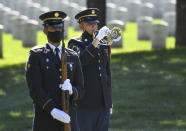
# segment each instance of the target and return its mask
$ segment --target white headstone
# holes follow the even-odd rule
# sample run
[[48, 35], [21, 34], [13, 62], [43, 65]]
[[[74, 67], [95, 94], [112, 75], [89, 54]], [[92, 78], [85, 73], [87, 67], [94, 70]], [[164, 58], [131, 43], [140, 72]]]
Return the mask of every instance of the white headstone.
[[22, 40], [24, 48], [25, 47], [31, 47], [36, 45], [37, 43], [37, 30], [38, 22], [34, 20], [29, 20], [25, 23], [26, 24], [22, 26], [24, 27], [23, 30], [24, 34], [23, 35], [23, 40]]
[[9, 8], [11, 8], [11, 10], [15, 10], [16, 8], [16, 1], [18, 0], [14, 1], [16, 0], [10, 0], [8, 1], [9, 3]]
[[164, 12], [176, 12], [176, 1], [172, 0], [170, 1], [168, 1], [164, 3]]
[[126, 23], [128, 20], [128, 9], [125, 7], [121, 7], [121, 6], [117, 8], [117, 18], [115, 19], [120, 20]]
[[80, 13], [80, 8], [77, 3], [71, 3], [70, 5], [71, 17], [70, 15], [71, 21], [70, 21], [72, 28], [73, 26], [75, 30], [79, 30], [79, 26], [77, 22], [74, 17], [75, 17], [75, 16], [79, 11]]
[[[109, 21], [108, 24], [109, 29], [111, 30], [115, 27], [119, 27], [123, 32], [125, 29], [125, 23], [123, 21], [117, 20], [111, 20], [113, 21]], [[121, 39], [117, 42], [112, 42], [114, 43], [110, 46], [113, 48], [122, 48], [123, 46], [123, 38], [121, 35]]]
[[0, 4], [0, 19], [1, 17], [0, 21], [0, 25], [3, 25], [4, 23], [4, 13], [5, 13], [4, 9], [4, 5], [2, 4]]
[[164, 14], [164, 19], [168, 24], [168, 35], [171, 36], [175, 36], [176, 21], [176, 12], [168, 12]]
[[49, 1], [51, 0], [38, 0], [40, 1], [36, 0], [33, 2], [37, 2], [40, 3], [41, 7], [44, 6], [44, 7], [48, 7], [49, 8], [48, 4], [49, 6]]
[[56, 10], [57, 7], [58, 9], [58, 4], [59, 6], [58, 1], [59, 0], [49, 0], [48, 3], [49, 5], [47, 6], [51, 9], [49, 10]]
[[159, 18], [163, 18], [164, 6], [164, 1], [162, 0], [154, 0], [152, 1], [154, 5], [154, 7], [153, 18], [157, 18], [155, 19]]
[[39, 21], [38, 29], [41, 30], [43, 29], [43, 22], [39, 19], [39, 15], [43, 14], [50, 11], [50, 9], [46, 7], [45, 8], [44, 6], [40, 8], [37, 18], [38, 23]]
[[112, 20], [115, 20], [117, 18], [116, 11], [117, 13], [117, 8], [116, 4], [112, 3], [106, 3], [106, 23]]
[[67, 16], [64, 21], [64, 39], [67, 39], [68, 37], [68, 30], [70, 19], [71, 18]]
[[139, 17], [137, 21], [138, 25], [137, 32], [138, 36], [138, 40], [150, 40], [152, 29], [152, 22], [153, 18], [151, 17]]
[[86, 8], [86, 0], [79, 0], [77, 1], [79, 6], [85, 6]]
[[[22, 15], [18, 18], [20, 18], [19, 23], [18, 22], [17, 27], [19, 27], [19, 30], [16, 31], [18, 31], [15, 38], [20, 39], [23, 41], [24, 33], [25, 33], [24, 30], [24, 24], [25, 26], [28, 20], [29, 20], [27, 16]], [[15, 34], [14, 32], [13, 34]]]
[[6, 0], [2, 0], [2, 4], [6, 7], [10, 7], [10, 2]]
[[41, 7], [39, 3], [30, 3], [29, 5], [28, 3], [27, 16], [31, 19], [39, 21], [37, 20], [39, 20], [38, 17], [40, 15], [39, 12], [40, 14], [40, 9]]
[[157, 49], [166, 48], [166, 41], [168, 24], [165, 22], [161, 22], [163, 23], [156, 23], [154, 24], [153, 22], [152, 27], [152, 32], [151, 36], [152, 46], [153, 49]]
[[32, 3], [32, 1], [28, 0], [21, 0], [17, 2], [20, 4], [17, 5], [17, 9], [20, 13], [22, 15], [30, 16], [28, 14], [30, 6]]
[[[20, 29], [18, 28], [17, 27], [17, 22], [16, 24], [18, 17], [19, 19], [20, 15], [18, 11], [13, 11], [14, 16], [12, 16], [11, 20], [10, 18], [11, 22], [11, 25], [9, 25], [11, 28], [11, 33], [13, 34], [14, 32], [18, 32], [16, 31]], [[13, 38], [14, 38], [14, 37], [13, 36]]]
[[4, 57], [3, 56], [3, 42], [2, 38], [4, 37], [2, 37], [3, 33], [3, 27], [4, 26], [0, 25], [0, 58]]
[[129, 2], [128, 7], [128, 21], [132, 22], [136, 22], [137, 20], [137, 18], [139, 15], [141, 4], [141, 2], [137, 0], [132, 0], [134, 1]]
[[7, 33], [11, 33], [11, 25], [10, 27], [11, 23], [12, 11], [10, 8], [6, 7], [4, 9], [5, 13], [4, 11], [4, 23], [3, 21], [4, 25], [4, 32]]
[[[118, 6], [116, 7], [122, 6], [127, 7], [128, 5], [128, 4], [127, 0], [114, 0], [114, 3]], [[108, 1], [111, 2], [113, 2], [113, 0]]]
[[65, 0], [62, 1], [59, 3], [60, 7], [59, 5], [58, 10], [61, 10], [65, 12], [65, 14], [66, 12], [69, 17], [74, 19], [74, 17], [72, 13], [71, 15], [71, 10], [70, 5], [71, 3], [67, 1], [63, 1]]
[[140, 16], [146, 16], [153, 17], [153, 15], [154, 5], [151, 3], [144, 3], [141, 5], [140, 12]]

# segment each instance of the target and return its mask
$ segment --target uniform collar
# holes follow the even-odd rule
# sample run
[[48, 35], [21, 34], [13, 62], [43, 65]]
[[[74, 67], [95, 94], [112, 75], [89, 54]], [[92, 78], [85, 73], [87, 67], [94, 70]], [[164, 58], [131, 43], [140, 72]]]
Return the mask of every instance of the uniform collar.
[[[48, 42], [47, 43], [53, 52], [55, 53], [55, 49], [56, 47], [52, 44]], [[60, 43], [59, 46], [57, 47], [59, 50], [61, 54], [62, 52], [62, 45]]]
[[93, 40], [93, 36], [89, 34], [89, 33], [85, 31], [86, 32], [83, 32], [82, 36], [82, 40], [86, 42], [92, 42]]

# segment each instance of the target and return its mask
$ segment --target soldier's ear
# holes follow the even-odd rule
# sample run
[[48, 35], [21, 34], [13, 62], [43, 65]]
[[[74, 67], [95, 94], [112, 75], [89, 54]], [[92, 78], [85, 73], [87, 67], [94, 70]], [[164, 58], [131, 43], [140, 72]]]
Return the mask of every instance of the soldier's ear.
[[47, 27], [46, 28], [45, 26], [43, 30], [44, 34], [48, 35], [48, 32]]
[[84, 31], [84, 26], [82, 21], [79, 25], [79, 28]]

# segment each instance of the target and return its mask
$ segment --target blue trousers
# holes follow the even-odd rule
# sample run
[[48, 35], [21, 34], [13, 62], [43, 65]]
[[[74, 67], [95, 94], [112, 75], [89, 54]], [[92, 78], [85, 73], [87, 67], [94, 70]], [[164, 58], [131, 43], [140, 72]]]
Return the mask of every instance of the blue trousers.
[[110, 114], [110, 109], [78, 109], [77, 112], [77, 117], [80, 130], [81, 131], [108, 131], [109, 126]]

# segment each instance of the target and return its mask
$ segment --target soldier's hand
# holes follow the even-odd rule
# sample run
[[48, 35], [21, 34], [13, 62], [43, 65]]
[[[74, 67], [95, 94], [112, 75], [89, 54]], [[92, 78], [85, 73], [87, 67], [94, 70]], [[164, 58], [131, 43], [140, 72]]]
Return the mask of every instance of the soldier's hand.
[[98, 33], [96, 37], [98, 40], [104, 39], [103, 38], [109, 30], [109, 28], [105, 26], [101, 28]]
[[50, 112], [53, 118], [60, 121], [64, 123], [69, 123], [70, 121], [70, 116], [66, 113], [63, 111], [56, 108], [55, 108]]
[[69, 91], [69, 95], [72, 95], [73, 93], [72, 86], [69, 79], [66, 79], [63, 84], [60, 84], [59, 86], [62, 90], [66, 91], [67, 89]]

